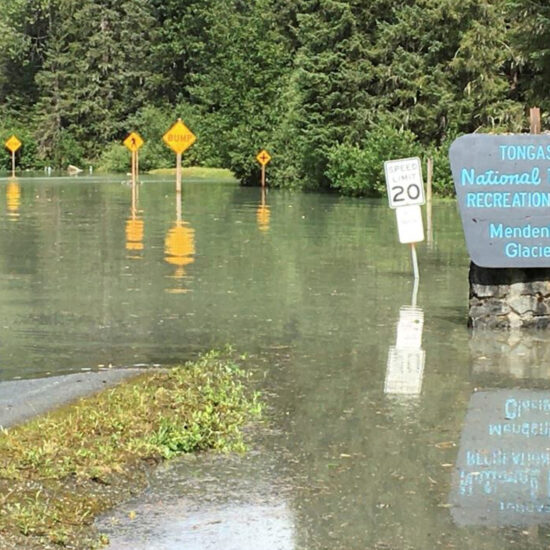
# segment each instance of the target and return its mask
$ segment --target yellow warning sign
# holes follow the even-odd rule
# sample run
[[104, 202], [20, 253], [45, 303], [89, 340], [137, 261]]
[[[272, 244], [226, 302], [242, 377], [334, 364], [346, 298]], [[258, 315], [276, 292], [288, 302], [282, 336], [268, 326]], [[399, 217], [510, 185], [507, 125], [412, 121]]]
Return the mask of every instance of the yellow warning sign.
[[265, 150], [261, 150], [256, 157], [256, 158], [261, 165], [264, 166], [270, 162], [271, 158], [270, 154]]
[[22, 144], [20, 140], [14, 135], [12, 135], [5, 143], [6, 148], [9, 150], [13, 153], [17, 151], [21, 146]]
[[164, 134], [163, 139], [166, 144], [177, 154], [181, 154], [196, 141], [196, 137], [179, 118], [178, 121]]
[[123, 143], [131, 152], [135, 152], [139, 150], [145, 142], [137, 132], [131, 132], [123, 142]]

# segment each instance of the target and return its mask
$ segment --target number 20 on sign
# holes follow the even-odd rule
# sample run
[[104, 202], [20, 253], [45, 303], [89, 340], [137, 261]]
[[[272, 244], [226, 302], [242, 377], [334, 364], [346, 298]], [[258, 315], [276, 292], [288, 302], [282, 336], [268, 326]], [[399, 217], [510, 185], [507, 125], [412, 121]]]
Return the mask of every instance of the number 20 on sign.
[[422, 205], [425, 203], [421, 164], [420, 159], [416, 157], [403, 159], [384, 161], [384, 168], [390, 208], [397, 208], [401, 206]]

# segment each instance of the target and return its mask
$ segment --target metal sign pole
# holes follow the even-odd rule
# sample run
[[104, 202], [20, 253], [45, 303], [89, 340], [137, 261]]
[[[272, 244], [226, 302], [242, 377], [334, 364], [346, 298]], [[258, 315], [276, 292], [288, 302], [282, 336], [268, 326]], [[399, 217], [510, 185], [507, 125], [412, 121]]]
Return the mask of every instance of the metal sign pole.
[[136, 151], [132, 151], [132, 165], [131, 169], [132, 173], [132, 184], [135, 188], [136, 182]]
[[177, 153], [176, 158], [176, 189], [178, 193], [181, 193], [182, 178], [181, 169], [181, 157], [182, 159], [181, 153]]
[[182, 197], [181, 190], [177, 190], [176, 195], [176, 213], [177, 225], [181, 225], [182, 219]]
[[413, 267], [414, 278], [412, 298], [412, 307], [416, 307], [417, 303], [417, 299], [419, 284], [419, 272], [418, 263], [415, 244], [411, 242], [411, 252]]
[[12, 151], [12, 178], [15, 178], [15, 151]]
[[433, 159], [428, 157], [427, 164], [427, 178], [426, 201], [426, 207], [427, 229], [427, 241], [430, 246], [433, 242], [433, 234], [432, 211], [432, 191], [433, 169]]
[[411, 254], [412, 258], [413, 270], [415, 280], [419, 279], [419, 272], [417, 255], [415, 245], [415, 243], [411, 243]]

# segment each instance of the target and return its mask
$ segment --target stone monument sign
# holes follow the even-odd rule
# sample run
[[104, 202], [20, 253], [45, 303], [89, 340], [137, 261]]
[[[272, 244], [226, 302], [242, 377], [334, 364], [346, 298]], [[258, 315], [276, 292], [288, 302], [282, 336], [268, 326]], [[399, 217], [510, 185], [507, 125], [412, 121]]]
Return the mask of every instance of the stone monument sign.
[[495, 135], [471, 134], [457, 138], [450, 148], [451, 167], [468, 250], [472, 260], [477, 266], [493, 268], [512, 267], [550, 267], [550, 135]]

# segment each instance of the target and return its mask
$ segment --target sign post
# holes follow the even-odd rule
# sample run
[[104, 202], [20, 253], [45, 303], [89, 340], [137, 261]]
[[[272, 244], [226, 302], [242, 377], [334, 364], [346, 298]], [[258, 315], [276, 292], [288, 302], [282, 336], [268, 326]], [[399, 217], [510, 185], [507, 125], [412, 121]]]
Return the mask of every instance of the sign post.
[[131, 151], [132, 155], [132, 183], [134, 187], [137, 182], [138, 174], [138, 152], [144, 143], [143, 139], [141, 137], [137, 132], [131, 132], [124, 141], [123, 144]]
[[426, 210], [427, 232], [427, 240], [429, 246], [433, 243], [433, 233], [432, 210], [432, 193], [433, 171], [433, 158], [427, 158], [427, 170], [426, 193]]
[[384, 161], [384, 168], [390, 208], [395, 209], [398, 228], [399, 239], [401, 243], [410, 243], [414, 277], [415, 281], [419, 279], [418, 261], [416, 252], [415, 243], [424, 240], [424, 231], [420, 206], [425, 203], [421, 164], [420, 159], [415, 157], [411, 158]]
[[12, 165], [12, 177], [15, 178], [15, 152], [20, 148], [22, 144], [20, 140], [13, 134], [5, 143], [6, 148], [11, 151]]
[[175, 124], [164, 134], [163, 139], [166, 144], [176, 153], [176, 187], [178, 192], [181, 192], [181, 154], [196, 141], [196, 137], [182, 121], [180, 117]]
[[266, 165], [271, 161], [271, 157], [267, 151], [264, 148], [256, 157], [257, 161], [261, 164], [261, 184], [262, 188], [265, 188], [266, 178]]

